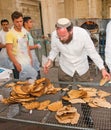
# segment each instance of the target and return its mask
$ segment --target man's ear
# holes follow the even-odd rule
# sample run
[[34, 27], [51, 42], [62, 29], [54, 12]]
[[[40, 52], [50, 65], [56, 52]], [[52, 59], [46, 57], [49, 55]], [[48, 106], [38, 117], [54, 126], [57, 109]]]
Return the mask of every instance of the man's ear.
[[71, 29], [70, 34], [73, 34], [73, 29]]

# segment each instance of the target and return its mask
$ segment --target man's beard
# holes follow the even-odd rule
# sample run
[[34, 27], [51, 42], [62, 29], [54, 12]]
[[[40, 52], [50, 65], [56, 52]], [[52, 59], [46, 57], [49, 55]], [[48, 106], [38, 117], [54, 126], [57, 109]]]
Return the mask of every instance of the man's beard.
[[71, 41], [73, 37], [73, 35], [69, 35], [69, 38], [68, 39], [64, 41], [65, 40], [59, 40], [64, 44], [69, 44]]

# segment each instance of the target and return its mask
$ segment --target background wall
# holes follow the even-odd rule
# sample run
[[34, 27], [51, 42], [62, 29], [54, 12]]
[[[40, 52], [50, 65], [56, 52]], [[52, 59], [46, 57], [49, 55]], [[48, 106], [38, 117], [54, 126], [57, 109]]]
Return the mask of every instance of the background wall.
[[6, 18], [10, 21], [10, 25], [12, 25], [11, 15], [13, 11], [14, 12], [16, 10], [22, 12], [24, 16], [31, 16], [32, 18], [34, 23], [34, 27], [32, 28], [36, 29], [41, 28], [41, 23], [40, 14], [40, 10], [39, 1], [37, 0], [0, 0], [0, 21], [2, 18]]
[[43, 31], [45, 36], [46, 35], [52, 32], [55, 28], [55, 24], [58, 18], [62, 17], [66, 17], [73, 20], [86, 19], [86, 20], [90, 18], [97, 19], [109, 19], [111, 16], [111, 0], [0, 0], [0, 20], [3, 18], [7, 18], [10, 22], [11, 26], [12, 24], [12, 22], [10, 17], [13, 11], [17, 10], [23, 13], [24, 16], [28, 16], [27, 15], [31, 16], [34, 22], [34, 26], [33, 29], [36, 30], [42, 29], [42, 33]]
[[[12, 25], [11, 14], [16, 10], [22, 12], [24, 16], [31, 16], [34, 24], [32, 31], [32, 35], [33, 35], [35, 41], [37, 40], [41, 41], [42, 49], [43, 50], [37, 50], [37, 53], [40, 63], [42, 62], [42, 55], [48, 55], [50, 48], [50, 39], [48, 36], [55, 28], [55, 24], [58, 18], [65, 17], [71, 19], [74, 24], [74, 25], [81, 26], [85, 21], [89, 21], [89, 20], [93, 21], [98, 24], [99, 29], [97, 33], [96, 31], [97, 38], [98, 36], [100, 40], [100, 44], [103, 43], [105, 43], [105, 34], [106, 26], [111, 17], [111, 0], [0, 0], [0, 20], [4, 18], [6, 18], [9, 20], [10, 24], [11, 27]], [[102, 46], [102, 50], [100, 47], [100, 52], [103, 58], [104, 58], [104, 46]], [[45, 37], [44, 39], [40, 36], [45, 35]]]

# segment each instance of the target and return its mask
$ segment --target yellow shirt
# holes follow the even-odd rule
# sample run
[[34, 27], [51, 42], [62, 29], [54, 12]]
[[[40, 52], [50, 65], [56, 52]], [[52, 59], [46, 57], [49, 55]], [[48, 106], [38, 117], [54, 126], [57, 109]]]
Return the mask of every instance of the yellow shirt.
[[22, 65], [30, 64], [30, 57], [28, 51], [28, 43], [27, 45], [28, 41], [27, 35], [25, 30], [23, 28], [21, 32], [18, 32], [13, 28], [7, 33], [6, 38], [6, 44], [12, 44], [12, 54], [15, 55], [16, 60]]
[[[17, 53], [18, 41], [18, 37], [19, 38], [26, 36], [26, 32], [23, 31], [23, 30], [20, 32], [15, 31], [15, 30], [13, 27], [6, 35], [6, 44], [13, 44], [12, 52], [15, 56]], [[27, 40], [28, 40], [28, 39], [27, 38]]]

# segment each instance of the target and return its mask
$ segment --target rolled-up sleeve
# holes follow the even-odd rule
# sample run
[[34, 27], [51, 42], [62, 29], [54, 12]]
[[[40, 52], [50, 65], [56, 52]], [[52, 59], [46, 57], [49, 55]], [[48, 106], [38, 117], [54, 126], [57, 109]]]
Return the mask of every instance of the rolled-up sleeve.
[[93, 42], [90, 37], [88, 33], [86, 31], [86, 35], [84, 32], [85, 36], [83, 37], [87, 40], [85, 40], [86, 42], [85, 43], [85, 47], [88, 55], [98, 67], [100, 70], [104, 68], [104, 64], [102, 59], [98, 53], [95, 47]]
[[50, 59], [53, 61], [54, 61], [54, 60], [59, 53], [59, 49], [56, 44], [58, 41], [56, 34], [56, 32], [54, 31], [51, 36], [51, 50], [48, 57]]

